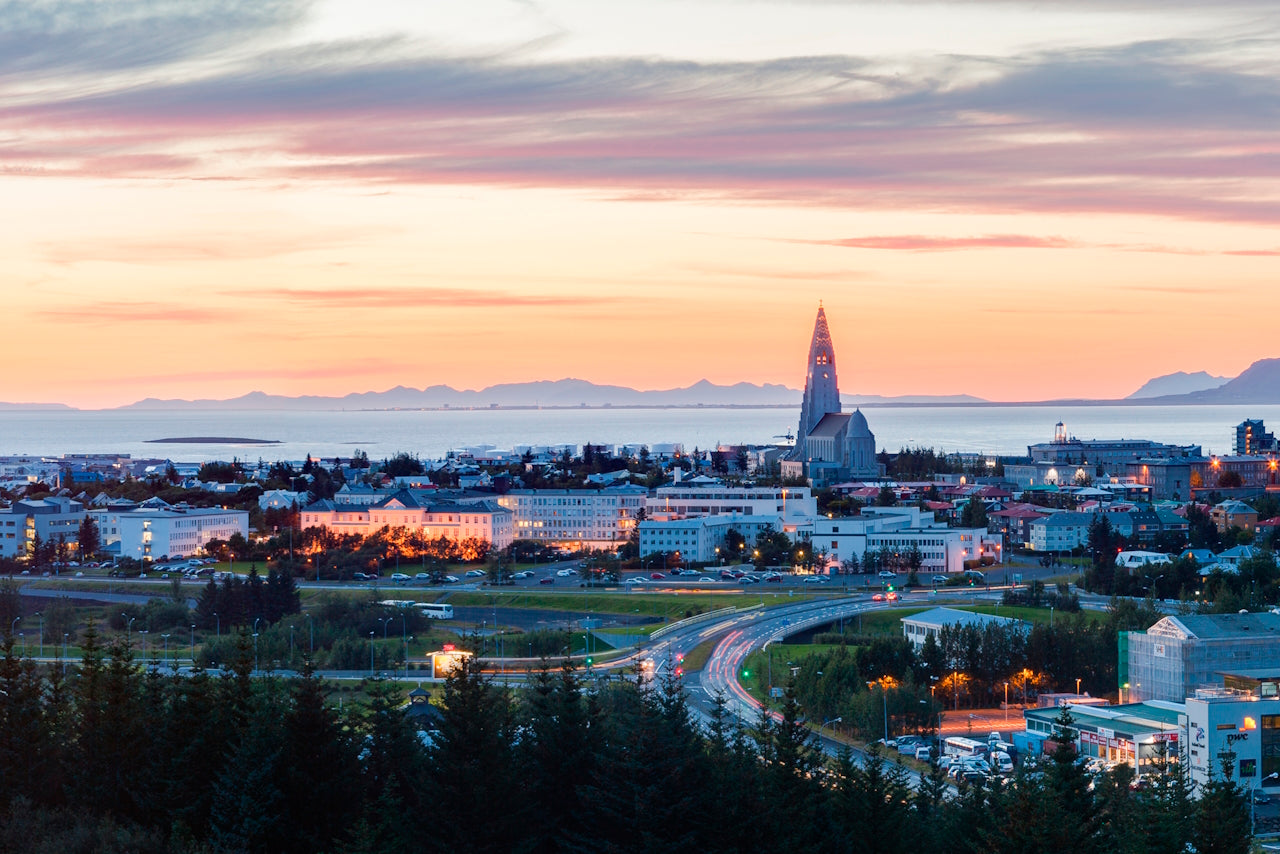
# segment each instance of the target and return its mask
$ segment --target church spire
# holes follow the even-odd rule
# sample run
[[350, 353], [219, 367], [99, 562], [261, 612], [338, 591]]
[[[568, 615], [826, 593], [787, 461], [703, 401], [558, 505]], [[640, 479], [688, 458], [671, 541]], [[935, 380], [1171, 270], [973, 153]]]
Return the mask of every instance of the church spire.
[[820, 301], [815, 323], [809, 354], [804, 395], [794, 457], [804, 459], [806, 437], [827, 413], [839, 413], [841, 409], [833, 345], [824, 309]]

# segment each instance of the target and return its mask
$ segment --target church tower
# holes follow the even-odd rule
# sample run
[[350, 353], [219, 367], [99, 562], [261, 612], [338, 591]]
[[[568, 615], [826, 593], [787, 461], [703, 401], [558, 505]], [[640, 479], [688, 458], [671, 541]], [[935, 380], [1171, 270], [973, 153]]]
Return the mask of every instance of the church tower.
[[833, 346], [824, 309], [820, 303], [817, 314], [809, 353], [803, 401], [795, 448], [790, 457], [802, 460], [806, 458], [805, 440], [825, 414], [841, 412], [841, 406]]

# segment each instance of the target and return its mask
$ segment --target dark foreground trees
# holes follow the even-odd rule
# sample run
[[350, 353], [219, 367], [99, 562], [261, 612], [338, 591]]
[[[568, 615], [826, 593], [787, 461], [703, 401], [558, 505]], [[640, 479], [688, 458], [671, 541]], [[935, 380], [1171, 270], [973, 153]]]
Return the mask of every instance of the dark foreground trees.
[[84, 659], [67, 677], [15, 656], [11, 640], [0, 651], [0, 852], [503, 852], [686, 852], [797, 851], [839, 854], [910, 852], [1163, 852], [1188, 850], [1244, 852], [1248, 845], [1247, 809], [1241, 790], [1224, 777], [1195, 801], [1172, 765], [1135, 790], [1122, 772], [1091, 787], [1068, 747], [1003, 786], [968, 786], [956, 797], [937, 767], [914, 789], [902, 767], [875, 753], [863, 759], [846, 752], [828, 765], [816, 750], [793, 693], [779, 715], [738, 722], [721, 700], [706, 718], [693, 712], [677, 676], [644, 683], [632, 678], [595, 679], [571, 667], [544, 665], [521, 690], [501, 688], [470, 664], [447, 680], [431, 738], [422, 737], [392, 683], [371, 683], [365, 704], [339, 712], [311, 673], [290, 681], [252, 679], [252, 647], [244, 635], [225, 671], [183, 677], [142, 671], [125, 644], [101, 647], [91, 630]]

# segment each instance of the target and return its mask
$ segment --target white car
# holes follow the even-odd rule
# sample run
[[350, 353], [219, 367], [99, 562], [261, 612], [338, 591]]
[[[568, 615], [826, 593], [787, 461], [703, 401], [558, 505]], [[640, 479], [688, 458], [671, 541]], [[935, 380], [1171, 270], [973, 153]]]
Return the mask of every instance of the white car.
[[624, 583], [627, 585], [641, 585], [646, 583], [642, 577], [636, 576], [627, 579]]
[[459, 580], [457, 576], [451, 575], [444, 575], [443, 579], [445, 583], [457, 583]]
[[698, 579], [698, 583], [715, 583], [716, 580], [712, 578], [707, 576], [703, 576]]
[[523, 571], [517, 572], [512, 575], [512, 578], [517, 579], [522, 579], [534, 577], [534, 573], [530, 570], [525, 570]]
[[827, 582], [827, 576], [807, 576], [803, 581], [803, 583], [810, 584], [818, 584]]
[[484, 577], [486, 573], [482, 570], [474, 569], [466, 572], [464, 577], [473, 578]]
[[896, 573], [886, 570], [878, 572], [878, 578], [882, 580], [892, 580], [896, 579]]
[[392, 573], [391, 579], [395, 582], [399, 583], [409, 581], [410, 577], [406, 574], [402, 573]]
[[576, 570], [571, 568], [565, 568], [567, 569], [562, 569], [556, 572], [557, 577], [568, 577], [573, 576], [578, 574]]

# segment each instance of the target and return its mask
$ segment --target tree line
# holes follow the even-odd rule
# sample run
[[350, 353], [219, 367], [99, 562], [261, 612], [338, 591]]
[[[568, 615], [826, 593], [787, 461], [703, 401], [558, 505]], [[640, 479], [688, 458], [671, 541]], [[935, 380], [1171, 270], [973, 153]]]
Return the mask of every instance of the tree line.
[[0, 660], [0, 793], [0, 850], [31, 852], [178, 852], [533, 852], [727, 852], [779, 850], [840, 854], [871, 852], [1089, 852], [1247, 851], [1247, 811], [1240, 788], [1221, 778], [1194, 800], [1176, 765], [1164, 767], [1149, 788], [1134, 790], [1123, 767], [1092, 787], [1065, 738], [1050, 762], [1020, 771], [1006, 787], [972, 785], [953, 798], [938, 765], [912, 790], [905, 771], [874, 752], [861, 764], [847, 748], [830, 763], [817, 751], [793, 691], [779, 714], [738, 724], [719, 697], [704, 726], [696, 724], [680, 679], [589, 681], [568, 662], [559, 670], [544, 664], [521, 690], [489, 682], [473, 660], [447, 679], [430, 736], [421, 735], [393, 683], [371, 682], [366, 703], [339, 712], [311, 673], [290, 682], [252, 678], [250, 640], [241, 632], [238, 655], [223, 672], [180, 677], [142, 671], [124, 641], [101, 647], [91, 629], [80, 665], [68, 676], [15, 656], [11, 637]]

